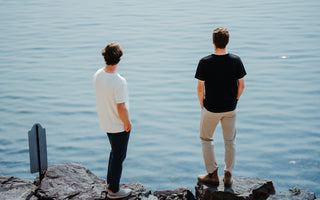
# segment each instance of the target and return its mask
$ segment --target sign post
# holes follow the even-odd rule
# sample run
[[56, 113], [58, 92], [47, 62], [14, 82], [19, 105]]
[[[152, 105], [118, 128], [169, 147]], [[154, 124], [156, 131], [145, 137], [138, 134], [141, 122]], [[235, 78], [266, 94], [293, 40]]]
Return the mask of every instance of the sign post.
[[28, 133], [29, 147], [30, 165], [30, 169], [31, 173], [35, 173], [39, 171], [40, 183], [43, 178], [48, 166], [47, 161], [47, 152], [46, 137], [46, 133], [44, 128], [42, 128], [40, 124], [34, 124], [32, 128]]

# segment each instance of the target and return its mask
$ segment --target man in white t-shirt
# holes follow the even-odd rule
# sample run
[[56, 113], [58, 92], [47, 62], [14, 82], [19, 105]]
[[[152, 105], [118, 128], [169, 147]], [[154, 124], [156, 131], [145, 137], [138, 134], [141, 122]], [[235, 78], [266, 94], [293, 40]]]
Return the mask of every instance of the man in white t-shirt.
[[109, 159], [107, 179], [108, 198], [113, 199], [122, 198], [130, 195], [132, 190], [121, 188], [119, 186], [122, 170], [122, 164], [126, 156], [127, 148], [131, 127], [131, 123], [129, 118], [128, 107], [129, 107], [128, 98], [127, 83], [125, 79], [116, 72], [121, 57], [123, 53], [121, 48], [117, 43], [113, 42], [105, 47], [102, 51], [102, 55], [106, 63], [105, 67], [98, 70], [94, 75], [94, 84], [96, 97], [97, 111], [101, 129], [107, 133], [110, 142], [111, 148]]

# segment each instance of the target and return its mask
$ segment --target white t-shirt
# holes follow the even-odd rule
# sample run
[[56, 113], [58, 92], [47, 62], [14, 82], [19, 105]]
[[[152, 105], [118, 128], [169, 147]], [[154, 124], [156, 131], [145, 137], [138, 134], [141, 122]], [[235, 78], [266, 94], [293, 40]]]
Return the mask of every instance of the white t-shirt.
[[118, 133], [124, 131], [124, 124], [121, 120], [118, 114], [117, 108], [117, 104], [121, 103], [125, 103], [128, 110], [129, 108], [128, 94], [127, 87], [127, 83], [125, 79], [117, 73], [109, 73], [105, 72], [103, 68], [101, 68], [95, 73], [93, 78], [95, 90], [96, 97], [97, 111], [99, 119], [101, 129], [105, 132], [110, 133]]

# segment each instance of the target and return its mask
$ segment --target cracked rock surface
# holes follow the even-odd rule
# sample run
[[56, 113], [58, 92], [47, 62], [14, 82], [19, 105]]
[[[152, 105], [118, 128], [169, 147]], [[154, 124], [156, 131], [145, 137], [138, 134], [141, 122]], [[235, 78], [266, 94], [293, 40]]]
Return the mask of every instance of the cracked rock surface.
[[105, 199], [106, 195], [105, 190], [106, 183], [105, 180], [98, 177], [84, 167], [78, 164], [72, 163], [67, 163], [63, 164], [57, 164], [49, 166], [36, 194], [40, 199], [53, 199], [57, 200], [70, 199], [72, 198], [81, 200], [96, 199]]
[[31, 200], [38, 199], [34, 196], [34, 192], [36, 188], [36, 187], [33, 183], [33, 181], [29, 180], [20, 179], [12, 176], [0, 175], [0, 199], [7, 200], [24, 200], [26, 199]]
[[304, 189], [299, 189], [299, 193], [297, 193], [287, 190], [289, 191], [285, 191], [281, 192], [278, 194], [270, 196], [267, 200], [312, 200], [316, 199], [315, 193], [312, 192], [308, 190]]

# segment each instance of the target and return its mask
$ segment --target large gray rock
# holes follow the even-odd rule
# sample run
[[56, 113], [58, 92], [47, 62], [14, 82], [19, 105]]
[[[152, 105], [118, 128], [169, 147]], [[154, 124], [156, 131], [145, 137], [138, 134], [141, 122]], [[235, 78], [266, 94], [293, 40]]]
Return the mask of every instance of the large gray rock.
[[[106, 199], [107, 192], [106, 191], [106, 181], [98, 177], [84, 167], [80, 165], [73, 163], [67, 163], [65, 164], [58, 164], [49, 166], [47, 171], [43, 179], [40, 184], [36, 194], [40, 199], [51, 200], [63, 200], [67, 199], [86, 200], [99, 200]], [[121, 187], [128, 188], [132, 189], [132, 194], [128, 197], [121, 200], [158, 200], [155, 196], [151, 195], [151, 192], [146, 190], [140, 183], [128, 183], [126, 184], [121, 184]]]
[[36, 194], [40, 199], [52, 199], [56, 200], [71, 199], [83, 200], [106, 199], [106, 184], [105, 180], [98, 177], [84, 167], [80, 165], [73, 163], [67, 163], [65, 164], [57, 164], [49, 166]]
[[158, 197], [159, 200], [195, 200], [195, 199], [194, 195], [193, 195], [191, 190], [187, 188], [182, 187], [174, 190], [164, 190], [156, 191], [152, 194], [157, 197]]
[[315, 193], [312, 192], [308, 190], [304, 189], [296, 189], [292, 191], [289, 191], [291, 190], [280, 192], [280, 193], [275, 195], [271, 195], [268, 199], [269, 200], [312, 200], [316, 199]]
[[223, 178], [224, 177], [220, 177], [220, 182], [219, 186], [212, 186], [207, 184], [199, 183], [199, 181], [195, 187], [196, 193], [196, 198], [199, 200], [264, 200], [268, 198], [270, 194], [275, 194], [275, 192], [272, 181], [264, 179], [257, 178], [239, 177], [233, 177], [233, 183], [231, 187], [224, 187]]
[[11, 176], [0, 175], [0, 199], [3, 200], [23, 200], [27, 199], [30, 200], [34, 200], [38, 199], [34, 196], [34, 192], [36, 189], [36, 187], [31, 180], [20, 179], [15, 177]]

